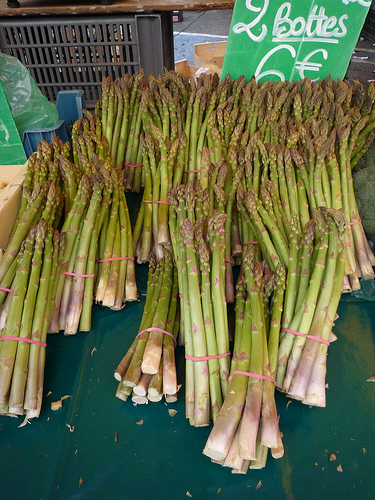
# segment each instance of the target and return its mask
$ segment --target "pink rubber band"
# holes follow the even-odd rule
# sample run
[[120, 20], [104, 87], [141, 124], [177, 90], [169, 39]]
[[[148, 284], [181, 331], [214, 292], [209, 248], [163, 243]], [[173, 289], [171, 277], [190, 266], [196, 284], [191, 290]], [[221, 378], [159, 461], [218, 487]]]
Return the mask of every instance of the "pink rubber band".
[[262, 375], [244, 371], [236, 370], [234, 370], [232, 374], [229, 376], [228, 381], [231, 381], [233, 377], [235, 374], [239, 374], [244, 375], [249, 377], [258, 378], [265, 380], [269, 380], [270, 381], [276, 386], [276, 383], [274, 379], [270, 376]]
[[183, 298], [183, 294], [181, 292], [179, 295], [179, 298]]
[[15, 293], [15, 291], [11, 289], [3, 287], [0, 286], [0, 291], [8, 292], [11, 293]]
[[7, 340], [12, 340], [21, 341], [38, 345], [44, 347], [48, 346], [47, 345], [46, 343], [39, 341], [34, 340], [29, 338], [25, 338], [13, 336], [2, 336], [4, 337], [0, 337], [0, 341]]
[[130, 260], [134, 260], [134, 257], [116, 257], [114, 258], [100, 259], [96, 259], [97, 262], [104, 262], [113, 261]]
[[348, 225], [356, 225], [361, 223], [361, 218], [359, 221], [351, 222], [348, 223]]
[[294, 334], [298, 336], [309, 338], [313, 340], [315, 340], [321, 343], [328, 345], [330, 345], [330, 342], [318, 337], [312, 335], [306, 334], [304, 334], [300, 332], [289, 329], [285, 329], [283, 328], [279, 330], [285, 332], [286, 332]]
[[140, 203], [154, 203], [165, 204], [170, 205], [170, 203], [168, 202], [157, 200], [145, 200]]
[[127, 167], [135, 168], [143, 166], [143, 164], [136, 164], [132, 165], [134, 164], [123, 163], [124, 166], [129, 166]]
[[259, 242], [255, 241], [249, 241], [245, 243], [244, 242], [243, 247], [244, 247], [250, 244], [259, 244]]
[[224, 259], [224, 263], [225, 262], [232, 264], [233, 263], [232, 260], [226, 259]]
[[95, 274], [80, 274], [69, 272], [61, 271], [61, 274], [64, 274], [69, 276], [86, 277], [95, 277]]
[[174, 336], [169, 332], [158, 327], [150, 327], [139, 332], [136, 336], [136, 338], [142, 334], [143, 333], [149, 331], [158, 331], [170, 336], [174, 341], [175, 348], [177, 346], [177, 342]]
[[351, 243], [349, 242], [345, 243], [344, 242], [344, 247], [349, 246], [351, 246]]
[[186, 170], [185, 173], [198, 173], [202, 171], [203, 170]]
[[224, 358], [231, 354], [229, 350], [227, 353], [213, 356], [201, 356], [203, 357], [190, 356], [185, 354], [185, 359], [196, 361], [204, 361], [212, 359], [220, 358]]

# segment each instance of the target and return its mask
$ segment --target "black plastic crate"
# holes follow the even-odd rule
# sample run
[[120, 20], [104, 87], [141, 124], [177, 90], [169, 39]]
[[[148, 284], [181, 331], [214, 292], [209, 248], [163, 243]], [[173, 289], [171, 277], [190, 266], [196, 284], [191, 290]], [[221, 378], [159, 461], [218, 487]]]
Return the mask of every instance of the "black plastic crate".
[[364, 39], [369, 41], [373, 43], [375, 42], [375, 10], [371, 9], [370, 9], [367, 16], [364, 24], [362, 28], [361, 35]]
[[0, 50], [17, 58], [29, 69], [36, 83], [46, 97], [52, 102], [56, 102], [58, 91], [63, 90], [83, 89], [87, 108], [93, 108], [101, 95], [102, 76], [111, 76], [112, 80], [127, 73], [133, 74], [143, 67], [147, 77], [151, 73], [156, 76], [163, 73], [165, 68], [170, 69], [174, 68], [173, 39], [173, 23], [170, 11], [152, 14], [101, 15], [56, 17], [50, 16], [0, 18]]

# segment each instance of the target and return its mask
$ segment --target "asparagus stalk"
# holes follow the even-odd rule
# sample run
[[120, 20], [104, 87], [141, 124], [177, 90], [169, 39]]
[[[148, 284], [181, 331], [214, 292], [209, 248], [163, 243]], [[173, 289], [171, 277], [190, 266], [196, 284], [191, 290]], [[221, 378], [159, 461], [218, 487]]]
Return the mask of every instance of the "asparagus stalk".
[[[190, 306], [192, 331], [192, 337], [193, 355], [198, 358], [203, 358], [207, 356], [204, 322], [199, 296], [200, 292], [198, 273], [198, 268], [193, 228], [189, 219], [185, 218], [182, 222], [181, 232], [186, 246], [188, 282], [188, 294]], [[210, 417], [209, 392], [208, 364], [206, 360], [194, 360], [194, 388], [195, 396], [194, 419], [194, 427], [209, 425]]]
[[[32, 258], [35, 238], [36, 236], [36, 229], [33, 229], [23, 245], [18, 261], [18, 267], [13, 296], [9, 309], [7, 320], [2, 333], [2, 337], [8, 336], [19, 337], [23, 309], [23, 305], [26, 293], [30, 270], [30, 266]], [[18, 344], [16, 340], [7, 339], [0, 342], [0, 403], [4, 403], [8, 401], [8, 396], [15, 359]]]

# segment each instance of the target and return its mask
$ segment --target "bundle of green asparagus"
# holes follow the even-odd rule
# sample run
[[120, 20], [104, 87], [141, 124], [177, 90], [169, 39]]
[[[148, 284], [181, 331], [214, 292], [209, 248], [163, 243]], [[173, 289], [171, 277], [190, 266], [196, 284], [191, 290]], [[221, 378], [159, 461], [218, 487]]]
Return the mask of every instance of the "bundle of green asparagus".
[[[141, 154], [139, 143], [142, 132], [141, 105], [142, 88], [147, 85], [144, 76], [144, 71], [140, 70], [135, 76], [126, 75], [116, 80], [111, 84], [110, 77], [104, 77], [102, 87], [102, 101], [98, 103], [98, 115], [101, 108], [101, 122], [102, 134], [108, 145], [109, 157], [113, 168], [120, 169], [124, 166], [125, 178], [124, 182], [127, 190], [140, 191], [141, 168]], [[139, 169], [135, 168], [138, 163]]]
[[36, 227], [42, 218], [49, 224], [55, 228], [59, 226], [63, 213], [63, 198], [58, 161], [54, 159], [54, 151], [56, 151], [56, 158], [60, 155], [62, 145], [58, 141], [50, 145], [44, 141], [39, 144], [39, 152], [32, 155], [27, 162], [26, 171], [20, 206], [13, 229], [9, 237], [9, 241], [1, 260], [0, 269], [0, 307], [4, 302], [16, 274], [17, 266], [17, 257], [23, 243], [32, 229]]
[[156, 402], [165, 397], [166, 402], [172, 402], [176, 400], [178, 391], [175, 358], [175, 350], [179, 326], [178, 289], [177, 277], [171, 255], [166, 249], [164, 257], [159, 261], [151, 254], [147, 287], [146, 300], [138, 335], [116, 369], [114, 375], [119, 382], [116, 395], [119, 399], [126, 400], [131, 394], [133, 403], [144, 404], [150, 401]]
[[[227, 391], [229, 371], [229, 335], [227, 309], [225, 294], [225, 252], [224, 229], [226, 214], [216, 211], [209, 218], [209, 207], [208, 188], [204, 189], [198, 181], [194, 187], [189, 182], [186, 186], [181, 185], [167, 193], [171, 204], [170, 227], [179, 283], [181, 315], [181, 329], [180, 334], [185, 344], [186, 372], [186, 416], [192, 425], [197, 426], [208, 425], [211, 418], [215, 420]], [[216, 204], [220, 204], [223, 199], [222, 189], [217, 185]]]
[[317, 228], [317, 233], [313, 246], [310, 250], [312, 266], [306, 266], [304, 275], [299, 278], [294, 296], [288, 309], [288, 315], [283, 316], [282, 334], [279, 347], [276, 381], [278, 388], [285, 392], [289, 396], [300, 400], [305, 404], [317, 406], [326, 406], [325, 393], [326, 355], [341, 293], [341, 287], [345, 266], [344, 237], [346, 226], [346, 220], [342, 213], [333, 209], [325, 209], [321, 207], [322, 214], [314, 210], [314, 218]]
[[[358, 278], [365, 275], [374, 277], [373, 266], [375, 262], [362, 228], [354, 195], [351, 169], [370, 144], [374, 135], [374, 86], [370, 85], [367, 91], [358, 83], [352, 86], [339, 80], [335, 82], [327, 78], [323, 81], [311, 82], [308, 78], [300, 82], [280, 83], [266, 83], [258, 85], [252, 80], [244, 89], [244, 100], [249, 110], [245, 129], [250, 131], [250, 139], [245, 151], [248, 174], [248, 185], [261, 197], [260, 186], [270, 181], [277, 196], [281, 201], [281, 208], [287, 224], [293, 212], [297, 214], [300, 227], [312, 218], [312, 209], [322, 206], [343, 211], [348, 221], [345, 250], [347, 262], [343, 290], [348, 291], [359, 288]], [[276, 216], [280, 219], [279, 210], [275, 209]]]
[[63, 251], [64, 239], [45, 219], [41, 218], [36, 227], [32, 229], [22, 244], [17, 257], [17, 269], [8, 296], [3, 305], [1, 313], [0, 346], [0, 412], [4, 414], [22, 415], [26, 413], [27, 418], [39, 417], [42, 402], [47, 328], [53, 307], [53, 302], [58, 280], [59, 259]]
[[[324, 207], [312, 209], [313, 217], [302, 229], [295, 214], [289, 222], [289, 238], [285, 237], [288, 226], [284, 217], [279, 226], [275, 214], [275, 206], [270, 202], [266, 207], [253, 191], [246, 192], [242, 188], [238, 192], [241, 214], [245, 214], [257, 238], [263, 255], [272, 270], [278, 265], [287, 266], [287, 275], [276, 379], [277, 387], [291, 397], [295, 397], [310, 405], [325, 406], [325, 358], [332, 328], [341, 294], [345, 265], [344, 243], [347, 226], [346, 220], [342, 211]], [[263, 192], [263, 199], [268, 199]], [[317, 351], [322, 352], [317, 358]]]
[[[67, 275], [61, 277], [60, 281], [58, 298], [51, 326], [51, 331], [65, 330], [65, 317], [68, 306], [76, 318], [65, 333], [70, 334], [76, 333], [78, 326], [81, 331], [88, 331], [91, 327], [91, 311], [93, 298], [102, 304], [115, 310], [120, 310], [126, 301], [136, 300], [137, 292], [132, 245], [132, 232], [125, 193], [123, 172], [115, 169], [111, 166], [110, 149], [106, 137], [102, 136], [102, 118], [85, 110], [85, 118], [76, 121], [73, 126], [72, 137], [74, 164], [65, 160], [64, 171], [69, 199], [74, 200], [75, 205], [71, 204], [64, 223], [64, 230], [68, 231], [73, 246], [67, 255], [64, 271]], [[74, 303], [78, 298], [69, 296], [73, 281], [80, 290], [78, 304]], [[75, 199], [79, 189], [85, 194], [89, 191], [87, 199]], [[85, 217], [90, 197], [92, 206]], [[83, 313], [80, 320], [80, 310], [83, 306]], [[76, 260], [77, 250], [81, 256]]]
[[[96, 270], [95, 301], [114, 310], [121, 310], [125, 302], [137, 300], [137, 290], [132, 242], [132, 232], [123, 183], [123, 173], [113, 170], [110, 173], [110, 184], [112, 188], [112, 195], [111, 200], [103, 198], [102, 209], [99, 215], [99, 226], [96, 232], [99, 236], [97, 258], [98, 265]], [[110, 191], [108, 179], [106, 193]]]
[[254, 247], [249, 247], [244, 255], [242, 269], [236, 285], [236, 303], [235, 312], [236, 316], [234, 346], [227, 394], [206, 443], [203, 453], [222, 465], [231, 468], [233, 472], [245, 473], [250, 468], [261, 468], [265, 466], [269, 447], [274, 458], [279, 458], [284, 454], [274, 396], [274, 389], [278, 344], [285, 285], [285, 269], [278, 264], [275, 273], [271, 272], [263, 262], [258, 261]]

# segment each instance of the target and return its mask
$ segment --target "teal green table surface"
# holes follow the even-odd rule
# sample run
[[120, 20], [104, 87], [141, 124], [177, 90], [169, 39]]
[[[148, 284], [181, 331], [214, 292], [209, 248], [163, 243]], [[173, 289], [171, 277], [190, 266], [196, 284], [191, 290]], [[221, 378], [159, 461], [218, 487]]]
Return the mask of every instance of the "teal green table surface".
[[[163, 402], [135, 406], [130, 400], [123, 402], [115, 397], [117, 385], [112, 373], [138, 331], [145, 298], [147, 270], [146, 266], [137, 268], [140, 301], [128, 304], [121, 312], [113, 312], [98, 306], [93, 309], [93, 331], [69, 337], [59, 334], [48, 336], [43, 406], [40, 417], [20, 428], [23, 418], [0, 417], [0, 498], [29, 500], [66, 499], [129, 499], [133, 500], [158, 499], [230, 500], [235, 499], [283, 499], [310, 500], [375, 498], [375, 384], [365, 381], [375, 374], [375, 310], [373, 302], [354, 301], [347, 295], [341, 300], [334, 332], [339, 339], [329, 347], [327, 382], [327, 408], [309, 408], [278, 393], [276, 398], [285, 450], [284, 458], [276, 460], [269, 456], [266, 467], [261, 470], [249, 470], [246, 475], [234, 474], [228, 469], [212, 463], [202, 452], [211, 427], [195, 428], [190, 426], [184, 415], [184, 360], [182, 347], [177, 349], [178, 377], [182, 386], [177, 403], [167, 405]], [[65, 395], [73, 396], [64, 400], [62, 409], [52, 412], [50, 404]], [[168, 409], [178, 410], [174, 417], [170, 416]], [[330, 461], [331, 453], [337, 457]]]

